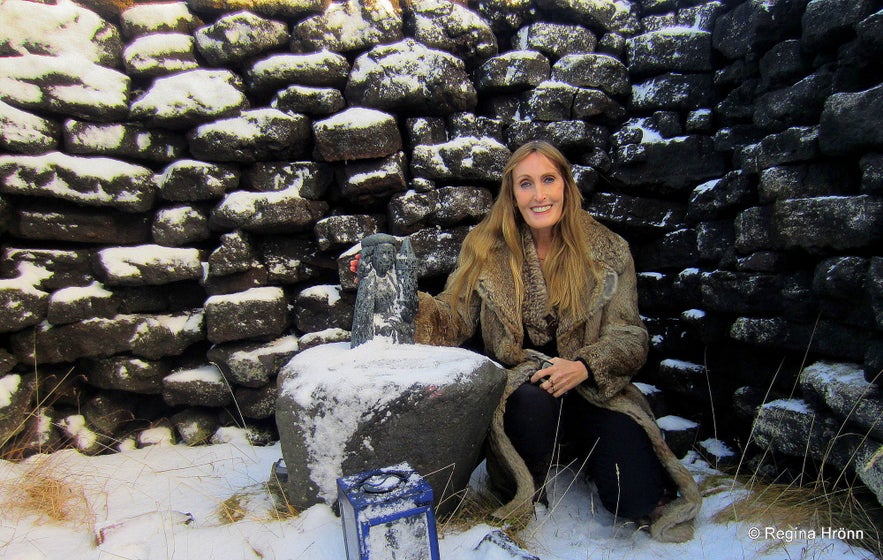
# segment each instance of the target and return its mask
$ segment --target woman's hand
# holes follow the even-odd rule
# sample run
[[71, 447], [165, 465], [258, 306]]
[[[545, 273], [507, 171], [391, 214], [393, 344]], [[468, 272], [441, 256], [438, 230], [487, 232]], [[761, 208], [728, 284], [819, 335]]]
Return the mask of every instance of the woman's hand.
[[551, 365], [534, 373], [530, 380], [534, 384], [539, 383], [540, 387], [556, 397], [561, 397], [568, 391], [572, 389], [588, 379], [589, 374], [584, 364], [579, 361], [573, 361], [560, 358], [551, 358]]

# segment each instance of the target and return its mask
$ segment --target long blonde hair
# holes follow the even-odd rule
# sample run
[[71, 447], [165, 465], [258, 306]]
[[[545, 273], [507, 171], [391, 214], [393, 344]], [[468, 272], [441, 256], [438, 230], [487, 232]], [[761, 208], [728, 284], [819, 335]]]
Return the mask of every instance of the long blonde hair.
[[557, 148], [545, 141], [532, 141], [523, 145], [514, 152], [504, 168], [500, 191], [489, 213], [465, 238], [457, 267], [448, 280], [452, 305], [468, 307], [479, 276], [489, 258], [503, 248], [508, 249], [508, 265], [514, 281], [516, 303], [520, 308], [524, 298], [524, 285], [522, 277], [522, 268], [525, 258], [520, 228], [524, 221], [515, 201], [513, 169], [530, 154], [537, 153], [546, 157], [554, 164], [564, 180], [562, 216], [553, 229], [552, 244], [542, 266], [548, 289], [550, 306], [556, 307], [560, 316], [578, 317], [587, 310], [589, 291], [599, 275], [587, 240], [579, 224], [583, 198], [573, 177], [569, 162]]

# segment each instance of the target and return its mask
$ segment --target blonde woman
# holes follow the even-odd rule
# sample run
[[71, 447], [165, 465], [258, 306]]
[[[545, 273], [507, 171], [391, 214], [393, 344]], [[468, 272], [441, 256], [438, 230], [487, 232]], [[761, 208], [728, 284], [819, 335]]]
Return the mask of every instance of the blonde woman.
[[603, 505], [620, 518], [639, 520], [661, 541], [683, 541], [692, 537], [692, 524], [701, 500], [695, 481], [667, 447], [643, 396], [629, 380], [645, 362], [649, 339], [638, 312], [634, 265], [626, 242], [582, 210], [582, 198], [565, 157], [552, 145], [536, 140], [516, 149], [505, 168], [500, 191], [489, 214], [466, 236], [456, 268], [442, 293], [435, 297], [420, 292], [415, 342], [438, 345], [460, 345], [479, 331], [487, 355], [509, 368], [509, 383], [495, 415], [487, 445], [487, 464], [492, 486], [501, 491], [504, 504], [495, 513], [502, 518], [533, 511], [533, 502], [543, 497], [542, 487], [559, 444], [594, 481]]
[[509, 368], [509, 384], [495, 416], [487, 446], [488, 470], [495, 488], [509, 489], [506, 503], [496, 513], [502, 517], [533, 510], [532, 501], [542, 496], [542, 487], [559, 443], [594, 480], [603, 505], [617, 516], [647, 523], [651, 534], [665, 541], [683, 541], [692, 537], [692, 523], [701, 501], [696, 483], [666, 445], [644, 397], [630, 381], [647, 357], [647, 332], [638, 313], [634, 264], [626, 242], [583, 211], [582, 198], [564, 155], [547, 142], [529, 142], [514, 152], [504, 170], [500, 191], [489, 214], [466, 236], [457, 265], [442, 293], [435, 297], [420, 292], [415, 341], [427, 344], [460, 345], [479, 330], [486, 354]]

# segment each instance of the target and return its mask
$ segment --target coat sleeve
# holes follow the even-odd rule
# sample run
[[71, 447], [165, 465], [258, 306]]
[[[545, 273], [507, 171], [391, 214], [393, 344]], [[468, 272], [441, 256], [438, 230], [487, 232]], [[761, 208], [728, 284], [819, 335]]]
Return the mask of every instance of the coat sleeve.
[[617, 276], [614, 292], [601, 310], [599, 336], [597, 340], [588, 344], [579, 350], [578, 357], [584, 360], [590, 370], [590, 379], [595, 381], [587, 385], [596, 398], [606, 400], [620, 392], [646, 361], [648, 350], [648, 334], [639, 315], [638, 308], [637, 286], [634, 262], [627, 249]]
[[415, 321], [415, 343], [442, 346], [458, 346], [474, 335], [478, 323], [479, 313], [479, 306], [478, 297], [473, 297], [471, 305], [462, 313], [455, 310], [450, 303], [450, 296], [448, 292], [444, 291], [436, 297], [424, 292], [418, 292], [418, 309]]

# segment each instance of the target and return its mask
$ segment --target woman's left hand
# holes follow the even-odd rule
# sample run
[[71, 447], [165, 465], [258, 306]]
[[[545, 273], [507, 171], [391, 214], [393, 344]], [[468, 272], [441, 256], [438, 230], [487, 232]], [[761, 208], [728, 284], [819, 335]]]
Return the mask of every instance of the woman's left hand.
[[530, 379], [531, 383], [539, 383], [540, 387], [556, 397], [561, 397], [568, 391], [572, 389], [588, 379], [588, 372], [584, 364], [579, 361], [573, 361], [561, 358], [551, 358], [552, 365], [540, 370], [536, 371]]

